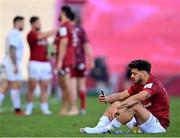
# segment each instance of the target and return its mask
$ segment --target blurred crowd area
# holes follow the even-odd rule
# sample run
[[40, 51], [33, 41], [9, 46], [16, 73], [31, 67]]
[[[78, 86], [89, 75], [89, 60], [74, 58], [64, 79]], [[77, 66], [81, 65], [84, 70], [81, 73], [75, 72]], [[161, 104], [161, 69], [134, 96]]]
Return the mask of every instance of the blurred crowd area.
[[[59, 7], [63, 5], [67, 5], [71, 6], [78, 16], [82, 17], [82, 23], [86, 30], [93, 49], [95, 60], [95, 66], [91, 71], [87, 78], [88, 95], [94, 95], [98, 94], [99, 90], [103, 88], [107, 94], [113, 92], [121, 91], [125, 88], [128, 88], [131, 82], [130, 77], [130, 73], [127, 67], [128, 64], [132, 59], [143, 58], [150, 60], [153, 66], [153, 73], [162, 80], [170, 95], [179, 95], [180, 71], [180, 60], [179, 49], [180, 42], [179, 38], [180, 34], [180, 26], [179, 28], [180, 19], [179, 15], [180, 11], [180, 4], [179, 0], [168, 0], [164, 1], [158, 0], [149, 0], [145, 1], [141, 0], [130, 1], [120, 0], [111, 1], [105, 0], [103, 1], [91, 0], [30, 0], [26, 1], [18, 0], [1, 0], [0, 4], [1, 8], [0, 14], [1, 20], [1, 34], [0, 39], [1, 43], [0, 54], [0, 62], [3, 59], [5, 36], [8, 31], [12, 26], [11, 21], [14, 16], [20, 14], [24, 14], [27, 19], [25, 30], [22, 34], [26, 43], [26, 34], [29, 29], [28, 20], [31, 15], [36, 15], [40, 16], [43, 22], [43, 28], [48, 29], [58, 25], [58, 14], [60, 9]], [[28, 77], [27, 68], [27, 63], [29, 56], [29, 48], [26, 46], [24, 57], [23, 71], [24, 79], [23, 92], [26, 89]], [[60, 95], [60, 90], [57, 86], [57, 77], [54, 75], [49, 91], [51, 93]], [[51, 44], [54, 38], [51, 38], [47, 41]], [[54, 61], [52, 57], [51, 59], [52, 65]], [[37, 95], [38, 93], [38, 85], [37, 87]], [[25, 9], [21, 7], [26, 7]]]

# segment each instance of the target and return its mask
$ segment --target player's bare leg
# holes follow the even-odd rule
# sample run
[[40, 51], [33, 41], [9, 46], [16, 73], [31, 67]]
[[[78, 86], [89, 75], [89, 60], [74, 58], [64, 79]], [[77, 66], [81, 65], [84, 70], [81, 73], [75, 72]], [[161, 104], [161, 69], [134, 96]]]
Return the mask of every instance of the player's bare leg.
[[[5, 97], [5, 93], [7, 92], [8, 86], [8, 81], [4, 79], [0, 82], [0, 109]], [[0, 110], [0, 112], [1, 112], [1, 111]]]
[[10, 81], [9, 84], [10, 82], [11, 90], [11, 98], [15, 111], [16, 115], [23, 115], [25, 114], [21, 111], [21, 107], [20, 92], [21, 82], [19, 81]]
[[104, 127], [98, 129], [96, 128], [85, 128], [85, 132], [90, 133], [105, 133], [112, 130], [116, 128], [118, 128], [132, 120], [133, 117], [135, 117], [137, 122], [138, 122], [138, 125], [141, 125], [146, 122], [149, 118], [151, 114], [151, 113], [140, 104], [135, 104], [135, 105], [127, 109], [122, 112], [123, 111], [117, 112], [120, 114], [117, 117], [112, 120], [109, 124]]
[[67, 82], [68, 88], [67, 86], [68, 90], [68, 94], [70, 103], [70, 112], [69, 110], [68, 115], [75, 115], [79, 114], [79, 112], [77, 106], [77, 83], [76, 78], [72, 78], [69, 76], [68, 75]]
[[28, 83], [28, 89], [27, 98], [27, 102], [25, 114], [27, 115], [31, 115], [32, 114], [33, 106], [34, 91], [38, 82], [35, 80], [30, 79]]
[[78, 90], [80, 98], [80, 110], [81, 114], [85, 114], [86, 112], [86, 89], [87, 91], [86, 86], [86, 78], [84, 77], [80, 77], [82, 78], [77, 78], [77, 82]]
[[66, 76], [60, 76], [59, 80], [59, 84], [61, 88], [62, 92], [62, 106], [60, 111], [60, 115], [67, 115], [67, 111], [69, 106], [69, 102], [67, 89], [66, 80]]
[[41, 92], [40, 99], [41, 105], [40, 105], [42, 113], [46, 115], [48, 115], [52, 114], [50, 110], [49, 111], [48, 98], [48, 94], [47, 90], [48, 92], [48, 88], [50, 81], [48, 80], [43, 80], [42, 82], [42, 80], [38, 83], [40, 84]]

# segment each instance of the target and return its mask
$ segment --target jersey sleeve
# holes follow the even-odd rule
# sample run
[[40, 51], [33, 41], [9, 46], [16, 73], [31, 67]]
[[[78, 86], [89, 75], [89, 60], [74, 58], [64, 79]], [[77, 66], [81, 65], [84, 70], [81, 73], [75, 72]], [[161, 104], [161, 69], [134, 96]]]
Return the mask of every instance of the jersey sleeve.
[[38, 34], [34, 32], [32, 32], [28, 34], [27, 39], [29, 43], [36, 43], [38, 40]]
[[59, 28], [59, 35], [61, 38], [65, 38], [68, 37], [68, 31], [67, 27], [63, 26]]
[[150, 83], [149, 83], [144, 86], [143, 90], [147, 91], [150, 95], [152, 95], [156, 94], [157, 90], [157, 88], [156, 83], [152, 83], [154, 82]]
[[19, 42], [20, 40], [18, 39], [21, 39], [17, 36], [19, 35], [13, 34], [11, 36], [10, 34], [9, 40], [9, 44], [12, 48], [13, 47], [17, 48], [19, 46]]

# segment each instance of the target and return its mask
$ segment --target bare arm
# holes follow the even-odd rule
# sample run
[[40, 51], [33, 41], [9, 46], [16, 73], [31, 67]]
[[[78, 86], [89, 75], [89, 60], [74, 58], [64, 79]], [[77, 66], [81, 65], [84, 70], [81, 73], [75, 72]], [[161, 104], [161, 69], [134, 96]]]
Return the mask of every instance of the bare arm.
[[60, 43], [60, 46], [58, 50], [59, 50], [58, 64], [58, 69], [61, 69], [62, 63], [67, 49], [68, 39], [69, 38], [63, 38]]
[[10, 46], [10, 57], [14, 66], [15, 65], [17, 64], [16, 53], [16, 47], [12, 46]]
[[119, 93], [114, 93], [108, 96], [104, 96], [100, 95], [99, 97], [99, 101], [102, 102], [112, 103], [116, 101], [122, 101], [129, 97], [130, 97], [130, 95], [127, 90], [125, 90]]
[[40, 33], [38, 35], [38, 39], [44, 39], [49, 37], [53, 35], [57, 32], [57, 30], [53, 30], [51, 31]]
[[92, 48], [91, 48], [89, 43], [87, 41], [84, 45], [85, 50], [85, 54], [86, 54], [90, 64], [90, 68], [93, 68], [94, 66], [94, 61], [92, 52]]
[[14, 46], [10, 46], [10, 57], [14, 66], [14, 72], [17, 73], [17, 64], [16, 51], [16, 47]]
[[144, 90], [144, 91], [139, 92], [139, 93], [132, 96], [121, 102], [121, 103], [118, 108], [127, 108], [133, 106], [135, 104], [139, 103], [144, 100], [150, 97], [151, 96], [149, 92]]

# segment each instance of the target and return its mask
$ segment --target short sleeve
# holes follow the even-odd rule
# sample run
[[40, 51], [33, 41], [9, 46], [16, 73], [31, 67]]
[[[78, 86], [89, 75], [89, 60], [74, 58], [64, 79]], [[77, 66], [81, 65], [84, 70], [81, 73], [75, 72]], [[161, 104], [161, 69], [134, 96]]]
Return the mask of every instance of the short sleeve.
[[59, 36], [62, 37], [67, 37], [68, 36], [68, 32], [67, 27], [63, 26], [64, 27], [60, 27], [59, 30]]
[[149, 83], [145, 85], [143, 89], [143, 90], [148, 91], [150, 95], [152, 95], [156, 94], [157, 90], [156, 83]]
[[19, 38], [20, 39], [18, 35], [15, 34], [11, 34], [9, 38], [9, 45], [13, 47], [16, 47], [16, 49], [19, 45], [19, 40], [20, 42]]
[[32, 44], [36, 44], [36, 43], [38, 40], [38, 34], [35, 32], [30, 32], [27, 37], [28, 43], [30, 44], [34, 43]]

